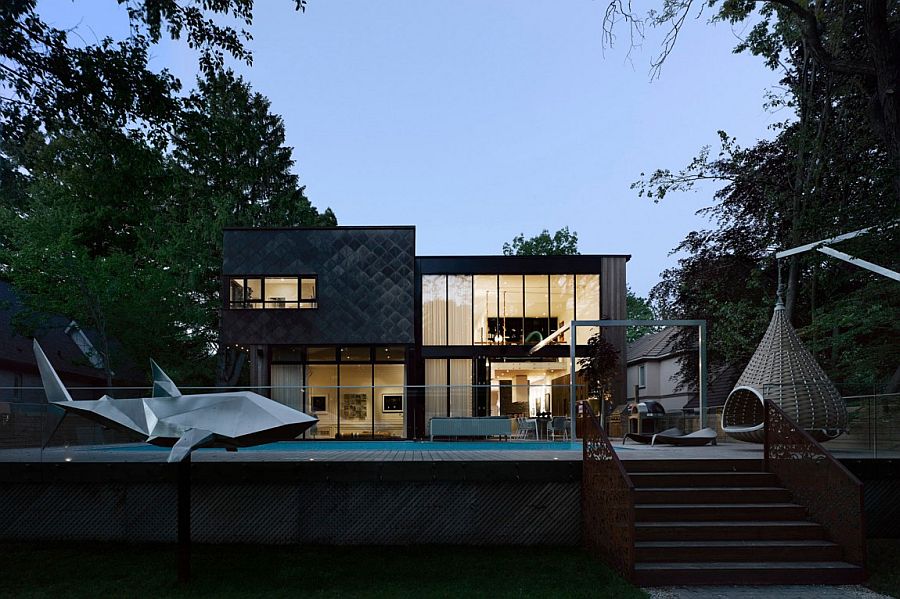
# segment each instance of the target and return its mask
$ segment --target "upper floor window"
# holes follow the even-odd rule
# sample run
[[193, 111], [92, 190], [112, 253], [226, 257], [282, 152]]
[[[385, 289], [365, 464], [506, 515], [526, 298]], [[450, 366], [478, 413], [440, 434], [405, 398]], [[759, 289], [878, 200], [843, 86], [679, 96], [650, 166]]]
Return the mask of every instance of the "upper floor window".
[[[534, 345], [553, 335], [553, 343], [568, 344], [570, 339], [560, 328], [574, 320], [596, 320], [600, 318], [600, 278], [598, 274], [511, 275], [507, 274], [445, 275], [424, 274], [422, 278], [422, 344], [431, 346], [484, 345]], [[579, 327], [577, 344], [584, 346], [596, 328]]]
[[641, 389], [646, 387], [646, 364], [640, 364], [638, 371], [638, 385]]
[[317, 307], [317, 279], [313, 276], [303, 276], [299, 277], [229, 277], [229, 308], [274, 309], [292, 308], [297, 309], [309, 309]]

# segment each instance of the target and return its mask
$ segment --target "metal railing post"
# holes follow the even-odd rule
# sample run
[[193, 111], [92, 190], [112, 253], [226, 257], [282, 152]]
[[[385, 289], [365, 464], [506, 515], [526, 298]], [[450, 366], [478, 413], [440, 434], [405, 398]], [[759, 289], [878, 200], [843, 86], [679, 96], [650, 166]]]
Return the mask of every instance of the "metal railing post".
[[569, 400], [570, 408], [570, 437], [573, 441], [577, 439], [576, 430], [577, 432], [576, 421], [576, 332], [579, 321], [572, 321], [570, 325], [570, 396]]

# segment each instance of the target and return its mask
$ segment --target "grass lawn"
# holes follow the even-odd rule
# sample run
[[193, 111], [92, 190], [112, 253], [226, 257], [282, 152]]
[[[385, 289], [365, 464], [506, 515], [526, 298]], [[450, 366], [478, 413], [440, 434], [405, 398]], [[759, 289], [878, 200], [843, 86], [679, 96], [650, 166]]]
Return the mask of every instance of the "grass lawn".
[[868, 566], [870, 578], [867, 584], [868, 587], [878, 592], [900, 598], [900, 539], [873, 539], [868, 542]]
[[147, 596], [168, 597], [493, 597], [554, 597], [635, 598], [647, 596], [577, 548], [510, 547], [494, 548], [449, 547], [392, 547], [193, 546], [193, 581], [183, 589], [176, 584], [176, 559], [174, 545], [116, 545], [81, 543], [77, 545], [0, 545], [4, 573], [0, 596], [38, 598]]

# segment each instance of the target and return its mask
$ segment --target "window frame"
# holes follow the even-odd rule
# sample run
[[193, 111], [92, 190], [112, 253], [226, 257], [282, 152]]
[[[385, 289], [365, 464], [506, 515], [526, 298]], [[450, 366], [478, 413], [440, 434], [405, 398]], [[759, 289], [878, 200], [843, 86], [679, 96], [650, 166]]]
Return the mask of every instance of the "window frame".
[[646, 388], [646, 363], [641, 363], [638, 367], [638, 375], [637, 380], [638, 388]]
[[[317, 274], [264, 274], [226, 275], [226, 309], [233, 310], [313, 310], [318, 309], [318, 295], [319, 287]], [[285, 301], [272, 301], [266, 300], [266, 280], [274, 278], [287, 278], [296, 280], [296, 288], [297, 300]], [[253, 300], [233, 301], [232, 296], [232, 286], [236, 281], [245, 291], [248, 285], [247, 280], [259, 279], [261, 288], [261, 299]], [[313, 280], [314, 298], [304, 298], [302, 292], [304, 280]], [[260, 307], [253, 307], [251, 303], [263, 304]]]

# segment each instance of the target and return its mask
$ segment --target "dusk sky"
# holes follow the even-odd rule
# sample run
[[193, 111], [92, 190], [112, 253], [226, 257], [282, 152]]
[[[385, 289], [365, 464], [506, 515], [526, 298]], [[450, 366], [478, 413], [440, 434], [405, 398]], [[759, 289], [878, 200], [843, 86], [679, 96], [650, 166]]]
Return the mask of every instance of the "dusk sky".
[[[658, 80], [650, 81], [649, 62], [659, 51], [657, 31], [627, 61], [628, 31], [620, 28], [617, 46], [603, 50], [602, 33], [603, 2], [467, 1], [447, 2], [310, 0], [306, 13], [295, 13], [290, 0], [258, 0], [251, 44], [255, 65], [236, 67], [283, 117], [299, 175], [317, 208], [332, 207], [342, 225], [416, 224], [418, 255], [499, 254], [503, 243], [522, 231], [526, 236], [567, 226], [578, 232], [581, 253], [631, 253], [627, 280], [635, 292], [644, 296], [675, 258], [667, 255], [687, 232], [704, 224], [693, 212], [712, 202], [713, 185], [697, 193], [673, 195], [660, 204], [639, 197], [629, 184], [658, 167], [681, 168], [723, 128], [744, 146], [771, 134], [767, 126], [790, 115], [766, 113], [763, 94], [779, 79], [756, 58], [730, 52], [744, 30], [707, 23], [707, 15], [688, 23]], [[43, 0], [39, 10], [54, 26], [73, 27], [89, 43], [106, 34], [120, 39], [128, 33], [125, 11], [109, 2]], [[166, 43], [154, 48], [154, 67], [170, 69], [190, 89], [197, 71], [196, 55], [182, 43]]]

